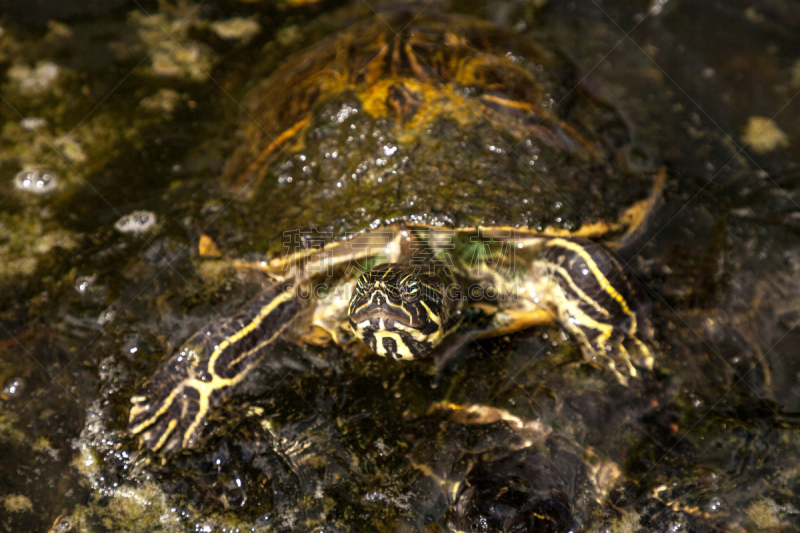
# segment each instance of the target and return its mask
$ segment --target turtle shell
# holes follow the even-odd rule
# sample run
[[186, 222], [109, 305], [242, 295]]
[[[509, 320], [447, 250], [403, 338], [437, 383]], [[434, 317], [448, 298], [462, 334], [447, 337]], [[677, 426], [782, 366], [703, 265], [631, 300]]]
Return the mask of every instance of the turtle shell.
[[283, 230], [315, 227], [337, 235], [375, 225], [397, 221], [454, 226], [499, 225], [550, 231], [598, 235], [625, 225], [621, 217], [650, 194], [655, 179], [629, 162], [632, 131], [617, 109], [584, 86], [579, 68], [547, 43], [532, 43], [483, 21], [452, 15], [424, 15], [414, 18], [402, 11], [366, 19], [290, 58], [249, 95], [238, 148], [226, 167], [225, 179], [237, 191], [244, 189], [262, 206], [258, 224]]

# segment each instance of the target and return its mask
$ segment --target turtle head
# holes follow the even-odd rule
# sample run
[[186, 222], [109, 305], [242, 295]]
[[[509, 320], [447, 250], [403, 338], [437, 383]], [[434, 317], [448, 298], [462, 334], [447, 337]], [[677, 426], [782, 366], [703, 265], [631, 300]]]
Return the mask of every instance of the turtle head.
[[396, 359], [414, 359], [428, 355], [433, 348], [440, 343], [445, 333], [444, 283], [435, 275], [422, 273], [416, 268], [394, 263], [387, 263], [374, 268], [360, 277], [348, 308], [349, 320], [355, 334], [365, 342], [370, 349], [379, 355]]

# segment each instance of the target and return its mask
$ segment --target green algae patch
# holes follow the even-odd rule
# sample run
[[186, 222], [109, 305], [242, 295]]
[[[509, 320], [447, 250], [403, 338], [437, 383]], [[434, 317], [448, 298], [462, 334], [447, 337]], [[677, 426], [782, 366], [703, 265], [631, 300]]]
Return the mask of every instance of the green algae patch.
[[151, 51], [149, 73], [160, 77], [175, 78], [201, 82], [207, 80], [219, 59], [216, 53], [207, 45], [190, 38], [189, 34], [194, 29], [201, 29], [208, 26], [208, 21], [199, 17], [196, 5], [180, 1], [177, 6], [152, 15], [134, 11], [130, 16], [131, 22], [137, 26], [141, 46]]
[[209, 27], [219, 37], [226, 40], [238, 40], [246, 44], [261, 31], [261, 26], [256, 20], [249, 18], [236, 17], [226, 20], [212, 22]]
[[788, 148], [790, 143], [787, 135], [780, 129], [776, 123], [767, 117], [759, 116], [752, 116], [748, 120], [743, 132], [742, 139], [750, 148], [759, 153], [769, 152], [779, 148]]
[[614, 520], [609, 523], [599, 523], [589, 531], [591, 533], [634, 533], [641, 531], [640, 518], [639, 514], [635, 512], [629, 512], [622, 515], [621, 517]]
[[747, 516], [760, 530], [775, 529], [785, 524], [781, 517], [781, 510], [775, 501], [769, 498], [763, 498], [750, 505], [747, 510]]
[[71, 232], [57, 226], [51, 222], [46, 222], [34, 217], [17, 214], [0, 213], [0, 279], [4, 279], [18, 275], [29, 275], [33, 273], [40, 257], [58, 247], [69, 250], [77, 244], [77, 236]]
[[18, 493], [18, 495], [10, 495], [3, 498], [3, 505], [7, 512], [13, 513], [32, 512], [33, 510], [33, 506], [31, 500], [27, 497]]

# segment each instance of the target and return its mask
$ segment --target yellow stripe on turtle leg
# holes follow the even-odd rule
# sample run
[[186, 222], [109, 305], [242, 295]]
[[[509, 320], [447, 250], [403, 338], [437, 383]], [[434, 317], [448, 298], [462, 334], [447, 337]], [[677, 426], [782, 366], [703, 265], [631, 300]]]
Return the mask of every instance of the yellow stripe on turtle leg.
[[178, 419], [174, 419], [169, 422], [167, 427], [162, 435], [157, 442], [153, 447], [153, 451], [158, 452], [162, 448], [169, 438], [174, 431], [178, 424]]
[[261, 322], [281, 304], [292, 299], [296, 296], [294, 292], [288, 290], [282, 292], [280, 295], [273, 299], [268, 304], [261, 308], [253, 320], [240, 330], [234, 334], [224, 339], [213, 352], [210, 358], [208, 368], [209, 372], [216, 376], [214, 372], [217, 360], [221, 353], [228, 347], [236, 343], [248, 335], [260, 326]]
[[624, 345], [620, 344], [617, 348], [619, 355], [626, 364], [631, 377], [637, 377], [637, 371], [635, 367], [634, 367], [630, 358], [630, 355]]
[[623, 312], [633, 320], [631, 327], [631, 334], [635, 334], [636, 324], [636, 319], [635, 314], [629, 307], [625, 299], [610, 282], [602, 272], [590, 254], [587, 253], [584, 247], [577, 243], [563, 239], [556, 238], [545, 243], [545, 246], [559, 246], [567, 249], [575, 253], [582, 258], [587, 267], [592, 273], [595, 279], [602, 290], [619, 304]]
[[633, 336], [632, 339], [636, 344], [639, 350], [642, 352], [645, 366], [648, 370], [652, 370], [654, 363], [654, 358], [651, 352], [645, 343]]
[[[151, 425], [170, 408], [177, 394], [183, 388], [180, 386], [176, 386], [164, 401], [159, 409], [149, 417], [136, 426], [128, 430], [134, 434], [138, 434]], [[146, 409], [137, 404], [136, 404], [131, 408], [130, 419], [131, 421], [140, 413]], [[141, 398], [143, 397], [137, 396], [136, 398]]]

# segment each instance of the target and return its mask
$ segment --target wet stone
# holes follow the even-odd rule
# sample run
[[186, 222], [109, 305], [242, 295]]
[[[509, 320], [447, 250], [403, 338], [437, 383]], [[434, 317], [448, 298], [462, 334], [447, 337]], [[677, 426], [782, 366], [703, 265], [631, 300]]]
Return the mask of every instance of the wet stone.
[[138, 210], [123, 216], [114, 224], [114, 228], [118, 231], [125, 234], [142, 234], [148, 231], [155, 226], [157, 219], [156, 214], [150, 211]]
[[43, 169], [22, 170], [14, 177], [14, 184], [17, 189], [37, 194], [45, 194], [54, 191], [58, 186], [59, 180], [57, 174], [52, 171]]

